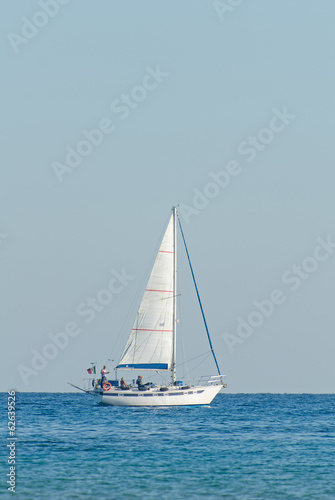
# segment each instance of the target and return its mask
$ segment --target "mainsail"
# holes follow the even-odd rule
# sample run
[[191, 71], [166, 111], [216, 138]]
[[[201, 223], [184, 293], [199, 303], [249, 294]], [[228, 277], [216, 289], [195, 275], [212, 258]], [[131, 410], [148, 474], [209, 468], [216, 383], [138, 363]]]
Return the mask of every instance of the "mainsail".
[[119, 363], [116, 369], [145, 369], [170, 370], [172, 365], [174, 337], [174, 300], [175, 296], [174, 283], [174, 217], [172, 214], [161, 244], [136, 317], [135, 321]]

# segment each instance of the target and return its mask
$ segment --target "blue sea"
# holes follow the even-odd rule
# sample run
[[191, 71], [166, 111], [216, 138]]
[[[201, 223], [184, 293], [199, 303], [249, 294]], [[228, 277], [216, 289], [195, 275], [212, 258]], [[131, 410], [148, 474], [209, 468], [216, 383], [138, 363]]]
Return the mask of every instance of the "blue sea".
[[[16, 397], [16, 405], [15, 494], [18, 499], [123, 499], [128, 500], [213, 499], [335, 499], [335, 454], [334, 395], [219, 394], [209, 407], [134, 408], [98, 407], [91, 396], [79, 393], [18, 393]], [[1, 429], [1, 498], [13, 498], [13, 494], [7, 491], [8, 455], [7, 394], [1, 393], [1, 420], [6, 423]]]

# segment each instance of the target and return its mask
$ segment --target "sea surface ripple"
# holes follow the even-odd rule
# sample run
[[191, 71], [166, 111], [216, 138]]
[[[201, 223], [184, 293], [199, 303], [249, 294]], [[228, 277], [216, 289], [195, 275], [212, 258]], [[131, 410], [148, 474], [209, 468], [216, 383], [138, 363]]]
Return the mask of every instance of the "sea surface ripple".
[[[334, 417], [335, 395], [219, 394], [209, 407], [134, 408], [99, 407], [89, 395], [66, 393], [18, 393], [17, 397], [16, 492], [16, 499], [116, 499], [120, 500], [221, 499], [335, 499], [335, 461], [334, 444], [335, 430]], [[0, 497], [13, 498], [13, 494], [7, 492], [6, 475], [9, 470], [7, 440], [7, 423], [1, 430], [2, 441], [0, 462], [1, 484]], [[1, 419], [7, 421], [7, 394], [1, 393]]]

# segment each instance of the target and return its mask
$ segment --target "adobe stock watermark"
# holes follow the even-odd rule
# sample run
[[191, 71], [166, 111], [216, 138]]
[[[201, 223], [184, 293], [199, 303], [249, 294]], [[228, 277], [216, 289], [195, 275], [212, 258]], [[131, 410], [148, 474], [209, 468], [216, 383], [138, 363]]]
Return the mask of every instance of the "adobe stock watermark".
[[112, 276], [108, 282], [106, 287], [101, 289], [92, 297], [88, 297], [83, 301], [78, 304], [75, 310], [76, 316], [76, 320], [72, 320], [66, 323], [61, 331], [54, 333], [50, 332], [47, 334], [48, 340], [39, 350], [35, 349], [31, 349], [31, 360], [27, 365], [17, 364], [17, 370], [19, 375], [25, 386], [28, 385], [30, 377], [36, 377], [47, 367], [50, 361], [55, 359], [69, 344], [72, 339], [77, 337], [82, 333], [84, 325], [79, 325], [82, 317], [85, 324], [91, 324], [97, 316], [113, 301], [114, 296], [122, 292], [134, 278], [134, 276], [128, 275], [123, 267], [121, 273], [114, 270], [111, 271]]
[[[71, 174], [82, 162], [84, 158], [89, 156], [95, 148], [102, 144], [104, 137], [110, 134], [116, 130], [116, 124], [109, 118], [102, 118], [96, 128], [90, 130], [84, 129], [81, 132], [83, 138], [73, 147], [69, 145], [65, 148], [65, 157], [63, 162], [53, 161], [51, 165], [54, 172], [59, 182], [62, 183], [65, 175]], [[158, 87], [170, 74], [161, 70], [158, 64], [154, 69], [149, 66], [145, 67], [146, 73], [142, 79], [141, 84], [133, 87], [129, 93], [123, 94], [118, 98], [112, 101], [111, 106], [111, 110], [121, 122], [129, 117], [133, 111], [139, 107], [141, 103], [147, 99], [148, 95]]]
[[239, 6], [243, 3], [243, 0], [214, 0], [212, 3], [213, 6], [221, 21], [225, 21], [226, 15], [231, 13]]
[[38, 4], [41, 10], [36, 11], [30, 19], [26, 17], [21, 17], [22, 24], [20, 34], [13, 32], [8, 32], [7, 37], [15, 53], [18, 54], [22, 45], [27, 45], [29, 41], [36, 37], [42, 28], [46, 26], [52, 18], [56, 17], [61, 10], [61, 6], [68, 4], [70, 0], [39, 0]]
[[[211, 171], [209, 173], [210, 181], [206, 183], [202, 189], [193, 188], [193, 196], [191, 204], [180, 203], [179, 208], [179, 213], [187, 224], [190, 220], [193, 215], [197, 215], [209, 205], [211, 200], [215, 199], [225, 189], [230, 185], [231, 181], [243, 172], [243, 168], [241, 164], [241, 160], [229, 160], [223, 170], [217, 172]], [[237, 153], [245, 159], [249, 163], [253, 162], [261, 152], [263, 152], [268, 145], [273, 142], [276, 136], [286, 130], [297, 115], [287, 112], [287, 106], [284, 106], [281, 111], [274, 107], [272, 111], [273, 114], [269, 121], [267, 126], [262, 128], [254, 135], [250, 135], [244, 140], [239, 143], [237, 147]]]
[[[274, 288], [266, 299], [253, 301], [253, 305], [254, 309], [248, 314], [243, 317], [238, 315], [235, 333], [224, 332], [222, 336], [230, 353], [234, 353], [236, 346], [244, 343], [246, 339], [252, 336], [256, 329], [260, 328], [266, 320], [273, 316], [279, 306], [287, 300], [288, 296], [287, 292], [280, 288]], [[335, 250], [335, 241], [332, 241], [330, 234], [325, 238], [317, 237], [317, 244], [313, 251], [313, 255], [307, 257], [298, 265], [293, 265], [282, 274], [281, 279], [282, 283], [287, 286], [290, 292], [296, 292], [302, 285], [306, 281], [318, 270], [320, 263], [327, 261]]]

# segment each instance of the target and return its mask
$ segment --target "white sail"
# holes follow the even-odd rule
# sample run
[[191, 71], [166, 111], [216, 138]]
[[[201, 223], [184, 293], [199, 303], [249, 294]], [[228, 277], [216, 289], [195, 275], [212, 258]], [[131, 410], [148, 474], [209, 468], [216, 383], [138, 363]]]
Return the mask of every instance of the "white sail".
[[159, 250], [138, 311], [137, 316], [117, 368], [122, 369], [150, 369], [167, 370], [171, 369], [173, 353], [173, 313], [175, 292], [174, 287], [174, 224], [172, 215], [169, 222]]

